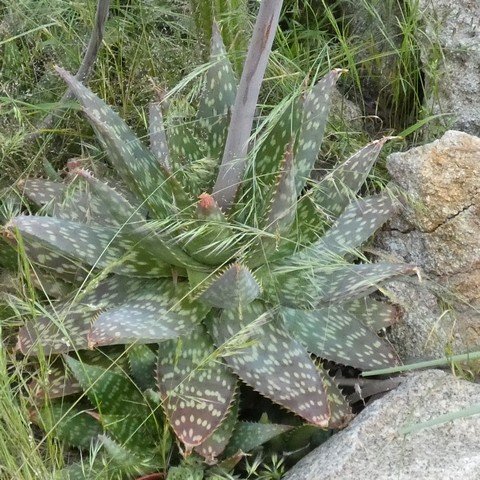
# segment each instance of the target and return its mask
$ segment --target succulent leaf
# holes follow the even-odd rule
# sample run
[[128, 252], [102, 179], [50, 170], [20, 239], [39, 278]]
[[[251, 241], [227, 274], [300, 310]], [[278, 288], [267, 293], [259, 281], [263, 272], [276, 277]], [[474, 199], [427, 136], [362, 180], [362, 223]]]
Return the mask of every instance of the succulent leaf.
[[176, 212], [175, 203], [181, 208], [185, 208], [186, 194], [180, 190], [178, 184], [172, 189], [171, 176], [157, 161], [153, 154], [148, 151], [121, 118], [99, 98], [66, 71], [57, 67], [56, 71], [69, 86], [70, 90], [81, 103], [84, 112], [107, 148], [110, 159], [118, 173], [129, 187], [141, 197], [145, 199], [150, 207], [161, 219]]
[[334, 216], [340, 215], [344, 209], [350, 202], [358, 192], [365, 181], [385, 142], [394, 137], [385, 137], [367, 145], [353, 155], [322, 179], [314, 189], [314, 197], [317, 204], [322, 206], [325, 211]]
[[21, 193], [23, 194], [38, 207], [50, 207], [60, 201], [64, 194], [66, 188], [64, 184], [54, 181], [46, 179], [37, 179], [31, 178], [20, 182], [18, 186]]
[[166, 132], [163, 120], [162, 108], [160, 103], [154, 102], [149, 104], [149, 129], [150, 149], [159, 163], [167, 169], [170, 169], [169, 149], [167, 142]]
[[[224, 310], [221, 316], [213, 318], [211, 329], [214, 340], [220, 347], [226, 360], [236, 374], [245, 382], [266, 397], [294, 412], [313, 424], [324, 426], [328, 424], [329, 410], [323, 383], [307, 352], [277, 324], [272, 315], [261, 302], [256, 301], [248, 305]], [[238, 347], [238, 339], [245, 339]], [[233, 352], [229, 352], [233, 345], [237, 349]]]
[[296, 154], [296, 193], [300, 195], [313, 168], [318, 156], [322, 142], [325, 129], [330, 108], [332, 94], [336, 83], [343, 69], [335, 69], [329, 73], [323, 78], [309, 91], [303, 104], [303, 113], [301, 130], [298, 141], [298, 146]]
[[139, 209], [132, 206], [128, 200], [120, 193], [115, 189], [111, 187], [106, 183], [99, 180], [93, 176], [90, 172], [77, 168], [74, 172], [76, 176], [87, 184], [91, 191], [88, 200], [90, 204], [97, 204], [99, 208], [102, 212], [103, 216], [109, 218], [113, 225], [124, 228], [129, 228], [140, 225], [145, 224], [145, 218]]
[[358, 318], [361, 322], [372, 330], [376, 332], [393, 324], [398, 320], [399, 316], [398, 307], [387, 303], [384, 301], [379, 301], [366, 297], [364, 298], [360, 298], [348, 303], [342, 305], [345, 310]]
[[64, 365], [56, 363], [49, 367], [48, 376], [45, 382], [41, 382], [35, 379], [29, 384], [29, 389], [37, 398], [44, 399], [46, 398], [51, 399], [68, 396], [79, 392], [82, 390], [79, 382], [70, 374], [65, 369]]
[[238, 241], [235, 240], [232, 229], [226, 217], [216, 203], [213, 197], [206, 193], [199, 195], [199, 200], [197, 204], [196, 214], [197, 222], [194, 223], [191, 230], [190, 238], [186, 237], [185, 246], [186, 251], [195, 259], [209, 265], [219, 265], [231, 259], [237, 252]]
[[100, 314], [88, 336], [89, 346], [94, 347], [109, 345], [134, 343], [138, 344], [155, 343], [185, 335], [195, 329], [196, 325], [205, 317], [208, 312], [209, 308], [198, 302], [191, 301], [188, 297], [189, 289], [186, 283], [174, 285], [171, 281], [166, 280], [162, 282], [157, 282], [154, 289], [150, 288], [123, 304]]
[[345, 210], [325, 235], [309, 247], [298, 254], [292, 256], [288, 259], [288, 263], [293, 264], [297, 263], [302, 264], [310, 263], [314, 264], [319, 262], [330, 263], [339, 257], [352, 252], [374, 234], [376, 230], [387, 221], [394, 212], [395, 204], [392, 198], [383, 194], [360, 199], [354, 200]]
[[285, 156], [285, 152], [294, 149], [293, 141], [298, 135], [301, 122], [301, 101], [298, 94], [281, 106], [276, 108], [279, 112], [275, 110], [270, 114], [278, 117], [277, 121], [272, 125], [270, 121], [267, 131], [263, 133], [259, 141], [261, 142], [255, 159], [254, 172], [254, 176], [263, 187], [261, 191], [263, 198], [259, 199], [265, 201], [271, 196], [270, 191], [279, 175], [279, 169]]
[[281, 234], [289, 230], [295, 217], [297, 196], [295, 186], [294, 145], [294, 141], [292, 138], [286, 149], [281, 167], [281, 170], [278, 176], [275, 189], [272, 196], [266, 224], [265, 228], [267, 232], [274, 232]]
[[212, 35], [210, 57], [211, 66], [206, 73], [201, 97], [199, 105], [198, 116], [200, 125], [206, 132], [206, 143], [208, 147], [208, 154], [214, 158], [220, 158], [225, 144], [229, 120], [229, 115], [235, 102], [236, 92], [237, 88], [235, 75], [231, 64], [228, 58], [224, 44], [217, 24], [214, 22], [212, 30]]
[[276, 437], [292, 429], [293, 427], [289, 425], [276, 424], [270, 423], [238, 422], [225, 454], [228, 456], [233, 455], [240, 451], [247, 453]]
[[201, 444], [195, 447], [194, 451], [203, 457], [208, 465], [212, 465], [217, 463], [217, 458], [223, 453], [233, 434], [235, 428], [238, 422], [239, 404], [238, 400], [234, 400], [226, 418], [217, 430]]
[[312, 310], [299, 310], [287, 308], [282, 308], [280, 312], [285, 325], [292, 336], [302, 343], [310, 352], [321, 358], [362, 369], [369, 369], [392, 366], [397, 363], [398, 358], [390, 344], [363, 325], [357, 318], [340, 307], [334, 305]]
[[211, 340], [201, 327], [188, 335], [177, 340], [163, 342], [159, 347], [158, 370], [158, 384], [163, 402], [163, 407], [169, 422], [176, 435], [185, 445], [186, 451], [190, 452], [194, 447], [203, 443], [222, 423], [227, 415], [234, 396], [236, 380], [230, 373], [225, 365], [216, 358]]
[[171, 267], [146, 248], [150, 243], [150, 237], [137, 239], [128, 232], [119, 231], [113, 228], [90, 226], [84, 224], [48, 217], [20, 216], [15, 218], [10, 222], [9, 227], [18, 229], [26, 243], [38, 244], [51, 251], [61, 253], [96, 268], [110, 268], [116, 273], [150, 277], [171, 276]]
[[155, 439], [160, 430], [151, 408], [141, 393], [131, 380], [123, 374], [110, 368], [105, 369], [99, 366], [82, 363], [70, 357], [66, 357], [66, 361], [69, 367], [82, 386], [92, 404], [98, 409], [103, 428], [119, 442], [135, 451], [143, 453], [148, 448], [152, 448], [155, 444]]
[[152, 350], [150, 346], [144, 345], [133, 345], [128, 348], [127, 352], [131, 374], [136, 384], [143, 391], [150, 388], [154, 390], [156, 385], [155, 378], [155, 372], [157, 361], [157, 353]]
[[33, 419], [41, 428], [67, 444], [67, 445], [84, 449], [89, 449], [93, 440], [99, 435], [103, 433], [103, 427], [94, 416], [90, 415], [86, 409], [78, 405], [77, 401], [57, 400], [46, 407], [43, 407], [33, 415]]
[[245, 305], [258, 298], [261, 292], [261, 288], [250, 270], [240, 264], [236, 263], [230, 266], [218, 276], [214, 278], [202, 293], [199, 298], [202, 302], [217, 308], [230, 308], [234, 305]]
[[268, 273], [261, 273], [262, 284], [265, 285], [268, 280], [262, 278], [266, 274], [270, 279], [266, 293], [266, 297], [277, 300], [283, 305], [295, 308], [305, 308], [309, 309], [327, 305], [333, 302], [354, 300], [369, 294], [377, 289], [379, 283], [396, 276], [416, 273], [416, 267], [408, 264], [399, 264], [378, 263], [374, 264], [357, 264], [333, 265], [320, 268], [299, 268], [286, 272]]
[[47, 356], [54, 354], [65, 353], [74, 350], [87, 349], [87, 336], [91, 326], [91, 321], [98, 313], [99, 309], [89, 309], [84, 307], [79, 309], [67, 309], [61, 312], [39, 317], [32, 320], [27, 320], [24, 326], [20, 328], [18, 335], [17, 348], [23, 355], [38, 355], [40, 351]]
[[327, 371], [320, 366], [318, 366], [324, 383], [330, 408], [331, 414], [329, 422], [329, 429], [337, 429], [344, 428], [354, 416], [351, 408], [346, 398], [338, 386], [334, 378], [329, 375]]

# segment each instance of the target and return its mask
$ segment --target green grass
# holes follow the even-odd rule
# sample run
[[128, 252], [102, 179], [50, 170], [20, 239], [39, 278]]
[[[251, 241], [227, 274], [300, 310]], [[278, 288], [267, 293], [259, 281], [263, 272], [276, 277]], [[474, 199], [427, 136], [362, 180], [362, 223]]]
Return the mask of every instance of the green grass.
[[[58, 120], [56, 126], [33, 142], [27, 139], [44, 117], [58, 107], [57, 102], [64, 90], [63, 84], [53, 73], [52, 65], [58, 64], [74, 72], [78, 67], [93, 23], [96, 0], [18, 0], [4, 3], [0, 10], [0, 148], [0, 220], [4, 223], [19, 207], [19, 199], [10, 188], [19, 179], [28, 176], [51, 176], [62, 170], [69, 159], [82, 157], [92, 170], [104, 169], [103, 156], [94, 140], [93, 134], [73, 112]], [[381, 126], [379, 133], [392, 133], [413, 124], [421, 128], [419, 87], [421, 80], [416, 37], [419, 29], [415, 2], [406, 2], [398, 21], [403, 41], [392, 42], [380, 17], [372, 12], [389, 47], [380, 53], [374, 39], [360, 45], [350, 34], [348, 18], [344, 18], [338, 5], [330, 2], [286, 0], [282, 31], [278, 34], [263, 93], [264, 114], [276, 115], [271, 106], [290, 96], [306, 80], [320, 77], [333, 67], [349, 68], [349, 73], [341, 87], [352, 98], [361, 98], [361, 71], [373, 71], [385, 56], [393, 59], [395, 66], [390, 83], [392, 120]], [[107, 25], [105, 39], [89, 85], [109, 103], [116, 106], [120, 114], [137, 131], [146, 134], [146, 106], [156, 90], [171, 87], [187, 74], [191, 74], [181, 93], [186, 95], [197, 88], [198, 71], [194, 68], [205, 59], [203, 48], [212, 12], [200, 10], [195, 22], [187, 13], [188, 1], [112, 0], [111, 15]], [[3, 340], [0, 349], [0, 479], [51, 479], [56, 471], [78, 459], [78, 455], [65, 448], [53, 438], [52, 432], [43, 433], [32, 424], [31, 417], [36, 401], [27, 387], [31, 379], [44, 379], [50, 366], [46, 358], [36, 363], [16, 355], [13, 350], [15, 329], [21, 324], [23, 316], [40, 307], [41, 295], [33, 289], [26, 258], [20, 257], [18, 274], [3, 270], [0, 285], [0, 336]], [[212, 3], [237, 67], [242, 63], [252, 17], [243, 8], [247, 2], [237, 0]], [[330, 125], [322, 154], [326, 164], [346, 156], [368, 140], [369, 133], [355, 130], [338, 115]], [[250, 460], [246, 468], [246, 478], [269, 480], [279, 479], [284, 470], [281, 458]], [[387, 181], [381, 165], [370, 180], [369, 188], [374, 189]], [[90, 455], [91, 462], [98, 452], [93, 445]], [[235, 15], [226, 15], [227, 9], [233, 9]]]

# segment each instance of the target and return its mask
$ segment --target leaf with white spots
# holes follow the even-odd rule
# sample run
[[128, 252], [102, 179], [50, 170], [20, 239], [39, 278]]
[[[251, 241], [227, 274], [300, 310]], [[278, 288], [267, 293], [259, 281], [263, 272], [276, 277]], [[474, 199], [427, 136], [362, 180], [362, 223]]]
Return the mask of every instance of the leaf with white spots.
[[327, 394], [331, 415], [329, 422], [328, 428], [333, 429], [340, 429], [346, 426], [354, 416], [351, 408], [345, 396], [338, 386], [334, 378], [331, 377], [325, 369], [324, 370], [320, 365], [316, 366], [319, 370], [323, 380]]
[[136, 384], [143, 391], [149, 388], [154, 389], [156, 385], [155, 376], [155, 372], [158, 354], [149, 346], [145, 345], [129, 345], [127, 351], [131, 374]]
[[366, 298], [360, 298], [351, 302], [342, 304], [342, 308], [358, 318], [362, 323], [374, 331], [378, 331], [391, 325], [399, 320], [399, 307], [388, 303], [385, 301], [378, 301], [368, 297]]
[[133, 442], [126, 446], [104, 434], [98, 436], [103, 448], [107, 455], [103, 462], [103, 468], [99, 468], [99, 474], [94, 470], [88, 473], [95, 475], [87, 477], [94, 479], [104, 478], [106, 469], [105, 464], [108, 463], [108, 471], [110, 475], [115, 474], [114, 478], [136, 478], [140, 475], [146, 474], [157, 468], [159, 459], [154, 458], [156, 452], [151, 449], [135, 449]]
[[93, 318], [100, 312], [95, 309], [87, 309], [84, 307], [80, 309], [67, 309], [57, 314], [52, 313], [48, 316], [43, 316], [26, 321], [24, 326], [20, 328], [18, 335], [17, 348], [23, 355], [38, 355], [40, 351], [47, 356], [54, 354], [65, 353], [74, 350], [87, 349], [87, 338]]
[[42, 399], [51, 399], [68, 396], [79, 392], [82, 390], [79, 383], [70, 373], [66, 371], [64, 365], [60, 362], [55, 362], [55, 364], [49, 367], [47, 377], [45, 381], [41, 381], [38, 379], [34, 379], [29, 385], [29, 390], [33, 393], [35, 397]]
[[292, 138], [285, 151], [281, 167], [271, 199], [265, 227], [266, 231], [281, 234], [289, 230], [295, 217], [297, 195], [295, 188], [294, 145], [294, 139]]
[[66, 186], [59, 182], [40, 178], [38, 179], [29, 178], [23, 181], [19, 182], [19, 191], [38, 207], [42, 207], [46, 208], [46, 211], [50, 211], [55, 204], [61, 200], [64, 194]]
[[203, 302], [216, 308], [231, 308], [236, 305], [246, 305], [261, 295], [261, 288], [250, 270], [238, 263], [234, 263], [211, 281], [198, 298]]
[[165, 128], [163, 118], [162, 108], [160, 103], [155, 102], [149, 104], [149, 127], [150, 149], [155, 156], [158, 162], [166, 168], [170, 168], [170, 160]]
[[397, 365], [398, 357], [390, 344], [363, 325], [357, 318], [340, 307], [334, 305], [312, 310], [302, 310], [283, 307], [280, 312], [285, 325], [290, 334], [304, 345], [308, 351], [321, 358], [362, 369], [372, 369]]
[[122, 373], [113, 369], [84, 363], [69, 357], [65, 357], [66, 362], [81, 385], [91, 403], [95, 406], [99, 413], [99, 418], [105, 430], [122, 444], [141, 452], [146, 448], [155, 444], [155, 436], [160, 434], [161, 428], [157, 425], [157, 420], [146, 400], [132, 380]]
[[335, 69], [322, 78], [308, 93], [303, 103], [302, 125], [299, 137], [295, 160], [296, 166], [296, 189], [298, 196], [301, 193], [317, 159], [321, 146], [329, 112], [331, 103], [331, 98], [337, 81], [342, 71], [341, 69]]
[[140, 344], [157, 343], [164, 340], [173, 339], [191, 332], [206, 315], [210, 308], [197, 301], [192, 301], [189, 297], [189, 288], [187, 283], [180, 283], [175, 285], [170, 281], [166, 280], [162, 282], [156, 282], [155, 288], [148, 288], [140, 294], [122, 304], [99, 315], [88, 336], [88, 340], [90, 348], [99, 346], [136, 343]]
[[373, 235], [375, 231], [383, 225], [391, 216], [395, 209], [395, 204], [392, 198], [383, 194], [373, 196], [352, 201], [325, 235], [316, 242], [299, 253], [290, 257], [286, 262], [292, 265], [298, 262], [305, 264], [311, 259], [313, 264], [322, 260], [326, 263], [334, 261], [336, 257], [342, 257], [348, 253], [353, 253], [354, 249], [360, 246]]
[[164, 218], [176, 211], [175, 202], [179, 208], [185, 207], [186, 194], [178, 189], [178, 184], [172, 189], [171, 175], [157, 160], [151, 152], [145, 147], [121, 118], [108, 106], [103, 101], [66, 71], [56, 66], [56, 71], [68, 85], [70, 90], [81, 103], [84, 111], [105, 146], [110, 159], [117, 172], [132, 190], [143, 198], [159, 218]]
[[151, 238], [137, 239], [128, 232], [120, 231], [114, 228], [91, 226], [69, 221], [48, 217], [20, 216], [11, 220], [8, 227], [18, 229], [26, 243], [38, 244], [56, 253], [60, 253], [96, 268], [109, 268], [116, 273], [148, 277], [171, 276], [171, 268], [168, 264], [162, 261], [148, 249]]
[[[225, 354], [225, 358], [232, 369], [243, 381], [274, 402], [292, 411], [309, 422], [321, 426], [326, 426], [329, 418], [329, 412], [325, 390], [319, 374], [305, 349], [279, 326], [273, 316], [261, 302], [254, 302], [248, 305], [224, 310], [220, 316], [212, 320], [211, 332], [216, 344]], [[233, 345], [237, 349], [231, 352]], [[239, 343], [239, 339], [245, 340]]]
[[67, 445], [88, 450], [91, 446], [91, 444], [103, 431], [102, 426], [98, 420], [88, 413], [88, 410], [81, 406], [75, 401], [69, 401], [63, 399], [56, 400], [33, 414], [32, 419], [37, 424], [45, 431], [54, 437], [66, 443]]
[[[197, 121], [193, 120], [189, 117], [179, 115], [174, 117], [171, 113], [167, 127], [167, 135], [169, 150], [172, 160], [173, 165], [178, 169], [183, 168], [206, 156], [205, 145], [203, 141], [195, 136], [195, 128]], [[189, 187], [188, 182], [184, 182], [188, 192], [193, 193]]]
[[217, 430], [201, 444], [195, 447], [194, 451], [203, 457], [208, 465], [212, 465], [217, 463], [217, 459], [224, 451], [232, 436], [234, 429], [238, 422], [239, 404], [238, 399], [233, 401], [233, 403], [225, 419]]
[[120, 192], [93, 176], [90, 172], [80, 169], [74, 170], [78, 180], [84, 182], [89, 188], [89, 203], [97, 205], [97, 209], [101, 210], [103, 217], [109, 218], [109, 223], [105, 224], [124, 228], [131, 228], [141, 225], [145, 223], [145, 218], [142, 211], [132, 205]]
[[[304, 268], [286, 272], [269, 274], [270, 279], [267, 293], [269, 298], [275, 299], [283, 305], [295, 308], [312, 308], [323, 305], [327, 305], [331, 302], [340, 302], [353, 300], [367, 295], [378, 289], [378, 285], [382, 282], [396, 276], [413, 274], [418, 271], [414, 265], [401, 264], [375, 263], [375, 264], [332, 265], [319, 268]], [[268, 280], [263, 280], [264, 285]]]
[[210, 59], [211, 65], [205, 76], [204, 83], [199, 105], [198, 116], [200, 125], [204, 130], [206, 134], [206, 143], [208, 146], [210, 156], [214, 158], [220, 158], [224, 148], [226, 139], [230, 112], [235, 102], [236, 92], [236, 81], [232, 66], [228, 58], [224, 44], [217, 24], [214, 22], [212, 29], [212, 35], [210, 55]]
[[268, 129], [260, 139], [261, 143], [255, 158], [254, 175], [260, 185], [263, 185], [263, 199], [271, 197], [270, 193], [281, 170], [282, 162], [285, 156], [285, 152], [293, 148], [292, 139], [296, 139], [300, 127], [301, 111], [301, 99], [297, 96], [282, 107], [278, 120], [272, 126], [272, 122], [268, 125]]
[[136, 277], [130, 277], [119, 275], [114, 275], [98, 280], [93, 280], [85, 286], [84, 291], [78, 292], [73, 301], [79, 303], [101, 309], [111, 308], [122, 304], [131, 299], [135, 299], [144, 292], [147, 287], [154, 290], [158, 283], [162, 284], [162, 280], [148, 280]]
[[240, 451], [246, 453], [256, 448], [278, 436], [286, 432], [290, 431], [293, 427], [289, 425], [267, 423], [245, 422], [238, 422], [225, 454], [228, 456], [233, 455]]
[[236, 380], [225, 365], [216, 356], [212, 341], [201, 327], [192, 333], [177, 340], [164, 342], [159, 345], [158, 370], [158, 384], [163, 402], [162, 404], [170, 425], [179, 439], [184, 443], [187, 452], [204, 442], [222, 423], [227, 415], [234, 396]]
[[315, 202], [331, 215], [336, 216], [340, 215], [345, 208], [356, 195], [364, 183], [383, 146], [391, 137], [386, 137], [368, 144], [337, 167], [320, 181], [313, 190]]

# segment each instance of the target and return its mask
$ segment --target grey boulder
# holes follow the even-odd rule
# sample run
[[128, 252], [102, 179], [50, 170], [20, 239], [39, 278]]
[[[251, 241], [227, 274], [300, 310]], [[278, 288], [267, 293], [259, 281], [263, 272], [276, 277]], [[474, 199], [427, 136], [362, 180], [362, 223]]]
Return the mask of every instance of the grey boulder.
[[367, 406], [351, 423], [346, 429], [336, 434], [293, 467], [283, 478], [287, 480], [340, 480], [476, 480], [480, 479], [480, 450], [478, 440], [480, 436], [480, 416], [461, 418], [431, 427], [421, 429], [415, 433], [403, 434], [402, 429], [423, 422], [434, 419], [441, 415], [462, 410], [480, 402], [480, 386], [457, 378], [438, 369], [408, 375], [405, 381], [395, 390]]

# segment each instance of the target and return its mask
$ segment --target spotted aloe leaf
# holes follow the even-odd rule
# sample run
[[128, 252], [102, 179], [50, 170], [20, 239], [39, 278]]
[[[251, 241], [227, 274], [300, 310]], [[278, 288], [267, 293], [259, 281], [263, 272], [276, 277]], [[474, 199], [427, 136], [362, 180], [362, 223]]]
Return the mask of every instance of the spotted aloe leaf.
[[260, 296], [261, 288], [257, 281], [249, 269], [235, 262], [218, 276], [212, 280], [201, 294], [199, 298], [202, 302], [217, 308], [230, 308], [234, 305], [246, 305]]
[[[184, 169], [200, 159], [206, 156], [206, 152], [207, 148], [202, 140], [195, 137], [194, 132], [195, 132], [196, 120], [192, 120], [189, 116], [183, 115], [176, 115], [170, 114], [167, 129], [167, 135], [170, 155], [171, 155], [173, 167], [176, 170]], [[188, 182], [184, 182], [188, 191], [192, 191], [189, 187]]]
[[226, 456], [233, 455], [240, 451], [247, 453], [278, 436], [292, 429], [293, 427], [288, 425], [269, 423], [243, 422], [238, 422], [231, 439], [225, 452]]
[[379, 263], [375, 264], [352, 264], [326, 266], [322, 268], [299, 268], [286, 272], [277, 272], [273, 277], [269, 274], [270, 281], [268, 290], [265, 295], [269, 298], [275, 298], [283, 305], [295, 308], [314, 308], [318, 306], [327, 305], [332, 302], [354, 300], [369, 294], [377, 289], [379, 283], [396, 276], [414, 274], [417, 270], [415, 266], [406, 264], [398, 264]]
[[45, 248], [65, 255], [96, 268], [109, 268], [116, 273], [150, 277], [171, 276], [171, 267], [166, 263], [162, 261], [140, 242], [127, 232], [119, 231], [113, 228], [90, 226], [79, 223], [47, 217], [19, 216], [12, 220], [8, 226], [12, 229], [18, 229], [26, 243], [33, 242], [38, 243]]
[[335, 257], [341, 257], [348, 253], [353, 253], [355, 249], [371, 237], [376, 230], [387, 221], [394, 212], [395, 204], [392, 198], [387, 195], [381, 194], [353, 201], [340, 216], [334, 225], [330, 228], [326, 234], [308, 248], [296, 255], [290, 257], [288, 261], [291, 265], [299, 262], [304, 264], [310, 262], [314, 264], [320, 262], [329, 263], [335, 260]]
[[93, 416], [89, 414], [89, 410], [82, 406], [76, 401], [63, 399], [61, 400], [57, 399], [49, 405], [40, 409], [32, 415], [32, 420], [40, 426], [45, 431], [66, 443], [67, 445], [84, 449], [89, 449], [93, 440], [103, 433], [103, 428], [99, 421]]
[[378, 331], [395, 323], [399, 317], [399, 308], [384, 301], [380, 301], [365, 297], [343, 304], [342, 306], [346, 311], [355, 316], [365, 325], [374, 331]]
[[214, 22], [212, 30], [212, 35], [210, 57], [211, 66], [206, 73], [198, 113], [199, 123], [206, 133], [209, 155], [214, 158], [219, 158], [223, 152], [226, 138], [230, 112], [235, 102], [236, 90], [236, 78], [231, 64], [228, 58], [224, 44], [217, 24]]
[[391, 346], [362, 324], [357, 318], [350, 314], [339, 306], [329, 306], [314, 310], [300, 310], [285, 308], [280, 309], [282, 318], [288, 331], [306, 347], [308, 351], [322, 358], [363, 369], [368, 369], [391, 366], [397, 364], [398, 358]]
[[186, 452], [190, 452], [195, 447], [201, 444], [217, 430], [227, 415], [234, 396], [236, 380], [215, 354], [211, 340], [201, 327], [181, 339], [161, 343], [159, 349], [158, 368], [157, 372], [158, 384], [167, 418], [177, 437], [184, 443]]
[[54, 362], [56, 363], [50, 367], [46, 381], [39, 381], [38, 379], [34, 379], [29, 385], [29, 390], [38, 398], [43, 399], [47, 398], [51, 399], [68, 396], [79, 392], [82, 390], [79, 382], [68, 372], [66, 372], [63, 363]]
[[[126, 446], [107, 435], [100, 435], [99, 438], [102, 444], [104, 450], [107, 454], [105, 461], [109, 463], [108, 471], [120, 478], [130, 478], [145, 474], [155, 468], [154, 452], [150, 450], [134, 450], [130, 446]], [[99, 474], [95, 472], [90, 472], [95, 475], [89, 478], [99, 478]], [[105, 472], [105, 468], [98, 470]]]
[[43, 268], [35, 266], [36, 267], [32, 269], [30, 277], [33, 285], [45, 295], [49, 298], [64, 298], [70, 295], [75, 287], [71, 284], [59, 278]]
[[150, 149], [155, 156], [158, 162], [166, 168], [170, 170], [170, 157], [163, 117], [161, 103], [155, 102], [149, 105], [149, 129]]
[[18, 335], [17, 348], [20, 352], [26, 355], [37, 355], [41, 352], [46, 355], [64, 353], [74, 350], [84, 349], [88, 347], [87, 336], [91, 326], [92, 319], [99, 313], [99, 309], [94, 309], [82, 307], [78, 309], [66, 309], [62, 312], [50, 314], [26, 321], [24, 326], [20, 328]]
[[203, 457], [208, 465], [212, 465], [217, 463], [217, 459], [225, 450], [233, 434], [235, 428], [238, 422], [239, 404], [238, 400], [234, 400], [227, 416], [217, 430], [201, 444], [194, 448], [194, 451]]
[[151, 389], [155, 389], [156, 384], [155, 379], [155, 372], [158, 354], [149, 346], [145, 345], [130, 345], [127, 351], [131, 374], [134, 380], [141, 390]]
[[122, 444], [139, 451], [155, 444], [156, 435], [159, 435], [161, 430], [151, 408], [146, 400], [132, 380], [122, 373], [109, 368], [104, 368], [99, 366], [82, 363], [70, 357], [66, 357], [66, 362], [81, 385], [92, 404], [98, 409], [98, 417], [106, 431]]
[[[290, 151], [293, 155], [294, 145], [294, 141], [298, 134], [301, 122], [301, 101], [298, 94], [272, 112], [270, 116], [278, 116], [278, 120], [274, 123], [270, 122], [267, 131], [263, 133], [259, 141], [261, 142], [256, 156], [254, 176], [262, 187], [260, 190], [262, 196], [261, 200], [265, 202], [271, 197], [270, 192], [274, 185], [281, 171], [282, 159], [286, 158], [284, 153]], [[292, 172], [294, 176], [296, 172]]]
[[304, 101], [303, 108], [302, 125], [298, 141], [298, 146], [296, 154], [296, 191], [299, 196], [307, 181], [316, 161], [320, 150], [326, 125], [331, 102], [331, 98], [337, 81], [343, 70], [339, 69], [335, 69], [329, 73], [316, 84], [308, 93]]
[[[224, 310], [221, 316], [213, 319], [211, 329], [215, 342], [219, 346], [232, 370], [245, 382], [266, 397], [299, 415], [311, 423], [323, 426], [328, 425], [329, 409], [324, 386], [319, 374], [303, 347], [285, 332], [262, 303], [257, 301], [250, 304]], [[237, 349], [229, 353], [233, 346]], [[238, 341], [243, 338], [243, 343]]]
[[17, 266], [17, 251], [21, 251], [25, 253], [29, 262], [35, 269], [39, 268], [47, 275], [51, 274], [61, 280], [71, 283], [84, 280], [89, 273], [90, 268], [86, 265], [69, 257], [63, 253], [55, 251], [47, 247], [39, 241], [31, 238], [26, 241], [19, 239], [12, 227], [12, 222], [9, 222], [2, 233], [3, 235], [0, 246], [0, 248], [6, 240], [5, 253], [2, 249], [2, 260], [9, 260], [12, 269]]
[[334, 216], [340, 215], [344, 209], [350, 202], [358, 192], [364, 183], [384, 144], [393, 137], [385, 137], [367, 145], [353, 155], [337, 167], [320, 181], [313, 191], [314, 197], [317, 204], [321, 206], [328, 213]]
[[297, 196], [295, 188], [294, 145], [294, 142], [292, 138], [286, 149], [281, 167], [281, 170], [277, 178], [276, 185], [272, 196], [266, 224], [266, 231], [281, 234], [289, 230], [295, 217]]
[[56, 69], [58, 73], [68, 85], [71, 91], [82, 104], [84, 112], [94, 127], [97, 134], [106, 146], [111, 161], [117, 172], [131, 189], [147, 201], [148, 206], [161, 218], [165, 218], [176, 211], [175, 203], [181, 208], [185, 208], [188, 204], [187, 194], [180, 189], [179, 185], [172, 185], [171, 176], [157, 161], [153, 154], [148, 151], [121, 118], [99, 98], [66, 71], [57, 67]]
[[156, 282], [153, 289], [148, 287], [145, 291], [119, 306], [100, 314], [94, 324], [88, 336], [89, 346], [94, 347], [109, 345], [134, 343], [141, 344], [156, 343], [190, 333], [206, 315], [210, 308], [189, 299], [189, 288], [187, 283], [180, 283], [175, 286], [171, 281], [166, 280], [162, 282]]
[[337, 429], [344, 428], [354, 416], [351, 408], [345, 396], [339, 387], [335, 379], [331, 377], [325, 369], [318, 365], [325, 387], [330, 408], [331, 416], [329, 420], [329, 429]]
[[44, 179], [35, 179], [31, 178], [20, 182], [18, 186], [21, 193], [23, 194], [38, 207], [44, 207], [48, 211], [51, 207], [62, 199], [66, 188], [64, 184], [55, 181]]
[[100, 206], [104, 217], [108, 217], [114, 226], [125, 228], [132, 228], [145, 223], [145, 218], [139, 209], [135, 207], [119, 192], [106, 183], [99, 180], [86, 170], [81, 169], [77, 169], [73, 172], [79, 179], [87, 184], [91, 191], [89, 202]]

